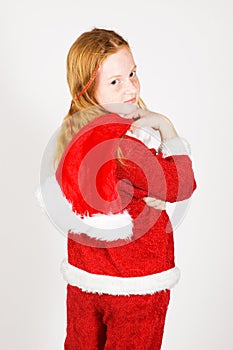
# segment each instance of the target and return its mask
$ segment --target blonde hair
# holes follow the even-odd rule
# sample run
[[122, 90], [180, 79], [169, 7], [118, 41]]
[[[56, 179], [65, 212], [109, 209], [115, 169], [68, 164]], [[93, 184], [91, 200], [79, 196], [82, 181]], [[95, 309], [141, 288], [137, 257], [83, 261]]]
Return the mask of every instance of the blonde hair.
[[[84, 32], [73, 44], [68, 52], [66, 68], [67, 68], [67, 80], [72, 98], [71, 106], [68, 113], [63, 120], [57, 141], [54, 159], [54, 163], [58, 163], [67, 145], [71, 140], [73, 136], [73, 133], [77, 133], [79, 129], [98, 116], [108, 112], [99, 106], [94, 96], [95, 88], [95, 76], [98, 68], [108, 56], [116, 52], [123, 47], [130, 49], [128, 42], [115, 32], [110, 30], [95, 28], [88, 32]], [[145, 108], [145, 103], [139, 98], [138, 106], [141, 108]]]

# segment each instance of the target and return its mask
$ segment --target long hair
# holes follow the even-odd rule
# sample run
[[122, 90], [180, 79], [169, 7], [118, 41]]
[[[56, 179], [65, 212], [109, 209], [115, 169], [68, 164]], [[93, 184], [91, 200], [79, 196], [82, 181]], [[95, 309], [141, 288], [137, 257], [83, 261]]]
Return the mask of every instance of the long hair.
[[[54, 159], [55, 164], [59, 161], [67, 145], [72, 138], [74, 133], [77, 133], [79, 129], [98, 116], [102, 115], [107, 112], [99, 106], [94, 96], [95, 88], [95, 77], [97, 70], [106, 58], [124, 47], [130, 49], [128, 42], [115, 32], [110, 30], [95, 28], [88, 32], [84, 32], [73, 44], [68, 52], [66, 68], [67, 68], [67, 80], [72, 98], [70, 108], [62, 123], [59, 135], [58, 135]], [[145, 105], [141, 99], [139, 99], [138, 106], [145, 109]]]

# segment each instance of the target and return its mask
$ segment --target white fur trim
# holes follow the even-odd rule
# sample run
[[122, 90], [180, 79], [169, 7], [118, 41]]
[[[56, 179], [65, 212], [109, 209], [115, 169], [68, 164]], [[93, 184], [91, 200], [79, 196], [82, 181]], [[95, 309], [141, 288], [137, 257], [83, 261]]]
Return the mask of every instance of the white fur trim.
[[182, 137], [177, 136], [177, 137], [167, 139], [161, 143], [160, 148], [159, 146], [159, 151], [163, 153], [163, 157], [165, 157], [175, 155], [191, 155], [191, 149], [190, 145], [187, 140]]
[[144, 143], [148, 148], [153, 148], [157, 150], [158, 152], [162, 152], [164, 157], [175, 155], [191, 155], [191, 149], [190, 145], [186, 139], [182, 137], [178, 136], [173, 138], [170, 138], [162, 142], [161, 141], [160, 135], [158, 131], [148, 127], [142, 127], [144, 128], [137, 129], [133, 132], [129, 130], [129, 131], [125, 134], [129, 136], [137, 139]]
[[176, 267], [160, 273], [138, 277], [121, 277], [93, 274], [80, 269], [68, 263], [66, 259], [64, 259], [61, 265], [61, 271], [65, 280], [71, 285], [77, 287], [86, 292], [113, 295], [142, 295], [151, 294], [174, 287], [178, 283], [180, 276], [180, 270]]
[[[126, 209], [123, 213], [111, 214], [111, 213], [107, 215], [103, 214], [95, 214], [92, 216], [85, 216], [82, 218], [79, 217], [85, 225], [86, 225], [87, 229], [85, 233], [90, 237], [95, 238], [99, 240], [109, 241], [114, 241], [120, 239], [129, 239], [132, 237], [132, 233], [133, 221]], [[78, 233], [74, 229], [73, 233]]]
[[37, 191], [36, 195], [41, 207], [47, 214], [55, 226], [65, 234], [70, 230], [77, 234], [84, 233], [90, 237], [103, 241], [107, 241], [111, 242], [120, 239], [130, 239], [132, 235], [133, 221], [126, 209], [123, 213], [114, 214], [110, 213], [107, 215], [98, 213], [92, 216], [85, 215], [84, 217], [72, 211], [72, 205], [67, 200], [63, 194], [55, 176], [50, 176]]
[[156, 150], [158, 149], [161, 143], [161, 140], [160, 135], [158, 131], [153, 129], [154, 128], [146, 127], [140, 127], [134, 131], [128, 130], [125, 134], [129, 136], [135, 138], [139, 140], [143, 143], [149, 148], [153, 148]]

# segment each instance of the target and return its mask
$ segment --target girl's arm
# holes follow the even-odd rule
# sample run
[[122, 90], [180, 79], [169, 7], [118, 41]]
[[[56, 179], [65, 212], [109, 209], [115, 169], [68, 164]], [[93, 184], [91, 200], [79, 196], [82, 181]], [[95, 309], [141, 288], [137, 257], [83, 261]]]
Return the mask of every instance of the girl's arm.
[[[132, 118], [141, 118], [132, 124], [131, 130], [141, 126], [147, 126], [152, 127], [159, 131], [161, 135], [162, 143], [161, 151], [154, 154], [140, 141], [126, 137], [122, 141], [120, 146], [124, 160], [119, 165], [120, 178], [127, 180], [132, 183], [135, 188], [135, 193], [143, 197], [153, 197], [157, 200], [175, 202], [187, 199], [191, 196], [196, 187], [196, 183], [194, 177], [191, 160], [188, 155], [183, 144], [170, 120], [166, 117], [155, 113], [143, 110], [139, 110], [129, 116]], [[166, 156], [166, 145], [171, 145], [171, 153], [174, 149], [174, 154]], [[176, 146], [178, 150], [178, 154], [176, 154]]]

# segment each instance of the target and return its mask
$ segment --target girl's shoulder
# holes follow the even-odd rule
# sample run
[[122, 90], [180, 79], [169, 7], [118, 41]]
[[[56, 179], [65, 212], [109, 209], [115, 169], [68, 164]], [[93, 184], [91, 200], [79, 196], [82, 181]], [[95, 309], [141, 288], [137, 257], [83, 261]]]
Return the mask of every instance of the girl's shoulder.
[[64, 152], [61, 160], [60, 165], [64, 166], [64, 162], [71, 162], [77, 161], [83, 157], [91, 151], [91, 154], [95, 157], [98, 149], [102, 148], [103, 153], [107, 154], [113, 152], [118, 145], [121, 138], [126, 134], [130, 127], [133, 121], [128, 119], [123, 118], [117, 114], [110, 113], [97, 117], [93, 120], [80, 129], [67, 146]]
[[77, 134], [73, 137], [72, 144], [78, 142], [82, 142], [85, 138], [90, 137], [94, 137], [103, 140], [111, 138], [117, 138], [121, 137], [126, 134], [130, 127], [133, 121], [122, 117], [114, 113], [110, 113], [97, 117], [93, 120], [80, 129]]

